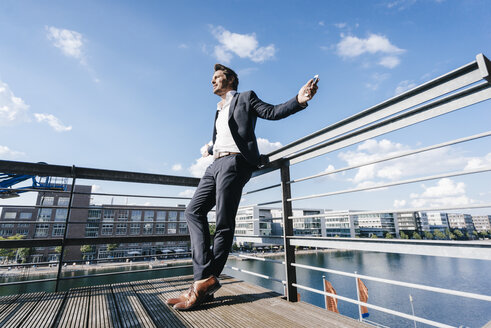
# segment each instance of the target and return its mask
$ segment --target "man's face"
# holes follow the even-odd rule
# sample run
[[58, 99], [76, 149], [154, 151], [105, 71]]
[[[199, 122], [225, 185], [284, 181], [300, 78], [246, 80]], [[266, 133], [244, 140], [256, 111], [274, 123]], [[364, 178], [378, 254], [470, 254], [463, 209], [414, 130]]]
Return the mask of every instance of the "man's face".
[[225, 75], [223, 71], [219, 70], [214, 72], [214, 74], [211, 81], [213, 88], [213, 93], [219, 96], [225, 95], [228, 91], [232, 90], [230, 83], [231, 82], [227, 80]]

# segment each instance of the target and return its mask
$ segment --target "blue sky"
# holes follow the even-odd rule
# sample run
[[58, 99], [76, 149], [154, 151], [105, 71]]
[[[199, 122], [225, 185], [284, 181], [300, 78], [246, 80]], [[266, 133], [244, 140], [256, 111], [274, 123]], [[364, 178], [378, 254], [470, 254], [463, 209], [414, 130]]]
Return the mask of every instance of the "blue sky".
[[[315, 74], [320, 74], [319, 91], [307, 110], [280, 122], [260, 121], [255, 129], [264, 153], [304, 136], [469, 62], [480, 52], [491, 57], [491, 8], [488, 1], [381, 0], [377, 1], [143, 1], [3, 1], [0, 6], [0, 159], [181, 175], [198, 175], [206, 164], [199, 159], [201, 146], [210, 140], [217, 98], [212, 92], [210, 81], [214, 63], [221, 62], [235, 69], [240, 77], [239, 91], [253, 89], [265, 102], [280, 103], [293, 97], [304, 83]], [[489, 102], [372, 140], [291, 168], [294, 178], [348, 165], [385, 154], [415, 148], [487, 131], [491, 118]], [[491, 164], [490, 140], [484, 139], [407, 160], [370, 167], [314, 182], [298, 184], [293, 190], [295, 195], [332, 191]], [[362, 209], [485, 203], [490, 200], [489, 173], [476, 176], [460, 177], [375, 192], [298, 202], [298, 206]], [[273, 173], [250, 183], [246, 190], [276, 182], [279, 174]], [[278, 191], [244, 199], [243, 204], [278, 199]], [[116, 187], [95, 182], [100, 190], [111, 191]], [[170, 189], [172, 193], [189, 194], [193, 191]], [[149, 187], [126, 187], [144, 193]]]

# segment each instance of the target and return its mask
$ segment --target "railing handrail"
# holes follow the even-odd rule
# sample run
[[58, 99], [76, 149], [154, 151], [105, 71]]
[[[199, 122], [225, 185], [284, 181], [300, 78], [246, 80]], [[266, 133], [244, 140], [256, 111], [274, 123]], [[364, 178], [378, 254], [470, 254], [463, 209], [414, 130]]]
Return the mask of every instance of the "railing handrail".
[[73, 178], [83, 179], [113, 181], [153, 184], [158, 184], [196, 187], [201, 179], [192, 177], [167, 175], [126, 171], [101, 169], [59, 165], [23, 162], [0, 160], [0, 172], [7, 172], [15, 174], [26, 174], [38, 176], [49, 176]]

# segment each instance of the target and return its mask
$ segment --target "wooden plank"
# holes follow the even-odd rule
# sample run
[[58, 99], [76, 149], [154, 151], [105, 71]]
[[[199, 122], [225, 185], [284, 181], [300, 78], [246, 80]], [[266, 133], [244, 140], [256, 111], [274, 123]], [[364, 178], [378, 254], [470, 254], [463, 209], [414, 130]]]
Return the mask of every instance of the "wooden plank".
[[0, 314], [2, 313], [4, 309], [8, 308], [20, 295], [21, 294], [14, 294], [16, 295], [11, 295], [0, 297]]
[[88, 327], [91, 328], [100, 327], [119, 328], [121, 325], [115, 304], [114, 296], [110, 285], [99, 286], [91, 287], [90, 298], [90, 307], [88, 317]]
[[79, 288], [70, 290], [67, 296], [58, 322], [56, 327], [85, 328], [87, 325], [87, 319], [89, 306], [90, 292], [90, 288]]
[[149, 281], [140, 281], [138, 282], [132, 282], [131, 285], [140, 299], [146, 310], [158, 327], [174, 327], [178, 328], [185, 327], [191, 327], [180, 320], [172, 310], [165, 304], [165, 300], [159, 292], [154, 287]]
[[26, 319], [19, 327], [22, 328], [30, 328], [34, 327], [39, 328], [48, 328], [52, 326], [61, 307], [64, 299], [67, 293], [65, 292], [60, 292], [58, 293], [46, 293], [43, 297], [37, 304], [35, 308]]
[[17, 298], [8, 308], [4, 310], [0, 316], [0, 327], [9, 327], [7, 328], [15, 327], [21, 324], [41, 299], [45, 293], [43, 292], [34, 293], [24, 294]]
[[146, 311], [135, 292], [129, 283], [124, 283], [120, 284], [113, 284], [112, 289], [121, 318], [121, 326], [130, 328], [135, 327], [143, 327], [156, 328], [156, 326]]

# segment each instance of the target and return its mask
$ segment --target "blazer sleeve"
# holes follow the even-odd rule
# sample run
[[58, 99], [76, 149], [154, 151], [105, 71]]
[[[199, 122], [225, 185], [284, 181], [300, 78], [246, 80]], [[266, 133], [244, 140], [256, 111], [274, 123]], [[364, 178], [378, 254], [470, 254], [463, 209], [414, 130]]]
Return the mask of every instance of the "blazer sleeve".
[[265, 102], [258, 98], [254, 91], [250, 91], [250, 103], [253, 110], [257, 115], [258, 117], [269, 120], [277, 120], [285, 118], [293, 114], [306, 108], [307, 104], [303, 106], [298, 103], [296, 96], [291, 99], [283, 104], [275, 105], [269, 104]]

